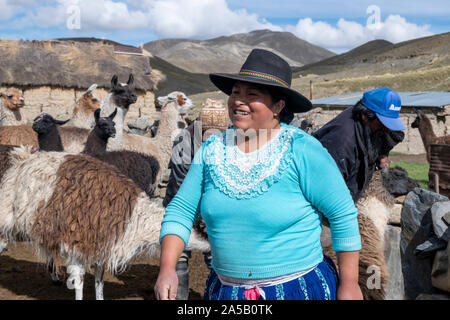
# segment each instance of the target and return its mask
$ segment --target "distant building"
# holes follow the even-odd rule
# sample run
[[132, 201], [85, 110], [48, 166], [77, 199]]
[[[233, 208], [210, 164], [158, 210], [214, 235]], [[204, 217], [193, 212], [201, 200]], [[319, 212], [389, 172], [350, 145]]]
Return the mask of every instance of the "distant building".
[[117, 54], [140, 55], [139, 56], [145, 55], [143, 53], [143, 52], [142, 48], [138, 48], [130, 46], [120, 45], [114, 45], [114, 53]]
[[128, 46], [108, 44], [101, 42], [66, 41], [58, 40], [40, 41], [0, 40], [0, 90], [10, 87], [14, 87], [24, 91], [25, 103], [22, 113], [27, 121], [31, 122], [42, 110], [58, 118], [67, 118], [72, 115], [72, 111], [76, 101], [82, 93], [94, 83], [98, 83], [98, 87], [94, 94], [97, 98], [102, 99], [106, 96], [110, 88], [110, 82], [113, 75], [117, 74], [120, 82], [126, 82], [131, 72], [135, 79], [134, 83], [138, 97], [136, 104], [132, 105], [127, 115], [126, 123], [135, 119], [140, 115], [153, 119], [158, 116], [154, 104], [154, 88], [159, 79], [152, 71], [149, 58], [144, 54], [142, 49]]
[[[429, 117], [432, 123], [434, 132], [437, 136], [450, 135], [450, 92], [398, 92], [402, 101], [402, 107], [400, 117], [403, 122], [406, 126], [404, 141], [395, 147], [393, 151], [411, 154], [417, 154], [426, 153], [418, 129], [411, 128], [411, 123], [415, 120], [416, 116], [414, 109], [419, 109]], [[362, 98], [363, 92], [356, 92], [343, 95], [317, 99], [312, 101], [315, 117], [318, 127], [322, 126], [333, 118], [343, 110], [354, 105]]]

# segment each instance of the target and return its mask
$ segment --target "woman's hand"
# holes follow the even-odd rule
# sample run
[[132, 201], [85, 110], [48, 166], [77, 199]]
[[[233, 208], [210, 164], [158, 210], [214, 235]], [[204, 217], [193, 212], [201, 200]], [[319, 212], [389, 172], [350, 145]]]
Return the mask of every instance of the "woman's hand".
[[163, 237], [161, 244], [160, 271], [154, 289], [157, 300], [175, 300], [177, 294], [178, 284], [178, 278], [176, 272], [176, 264], [185, 246], [185, 245], [182, 239], [175, 235], [170, 234]]
[[174, 268], [173, 270], [160, 271], [154, 289], [155, 294], [157, 300], [175, 300], [177, 294], [178, 282], [178, 278]]
[[340, 283], [337, 292], [337, 300], [363, 300], [363, 296], [360, 288], [357, 282], [353, 282], [347, 283]]

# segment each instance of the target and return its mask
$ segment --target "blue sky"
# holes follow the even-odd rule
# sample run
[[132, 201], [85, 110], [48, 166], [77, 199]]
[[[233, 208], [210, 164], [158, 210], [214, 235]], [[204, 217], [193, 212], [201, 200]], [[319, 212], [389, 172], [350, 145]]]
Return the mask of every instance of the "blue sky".
[[94, 37], [105, 38], [128, 44], [135, 45], [162, 38], [181, 38], [206, 39], [259, 29], [270, 29], [276, 31], [288, 31], [307, 41], [338, 53], [344, 52], [373, 39], [385, 39], [394, 43], [411, 39], [450, 31], [450, 6], [447, 0], [425, 0], [340, 1], [318, 0], [313, 1], [295, 0], [264, 1], [250, 0], [58, 0], [0, 0], [0, 39], [17, 39], [40, 40], [64, 37]]

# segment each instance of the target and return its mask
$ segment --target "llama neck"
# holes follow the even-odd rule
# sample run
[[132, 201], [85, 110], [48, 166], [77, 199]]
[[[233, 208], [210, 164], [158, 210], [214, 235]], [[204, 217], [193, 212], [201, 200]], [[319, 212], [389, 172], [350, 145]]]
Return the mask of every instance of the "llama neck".
[[45, 151], [64, 151], [61, 139], [58, 131], [57, 128], [55, 128], [46, 134], [38, 134], [38, 141], [40, 150]]
[[109, 116], [117, 107], [113, 100], [113, 93], [109, 92], [107, 95], [102, 101], [100, 106], [101, 112], [101, 116], [104, 117]]
[[115, 104], [112, 98], [112, 93], [109, 93], [102, 102], [101, 107], [101, 116], [106, 117], [113, 113], [117, 108], [117, 114], [113, 120], [115, 123], [116, 134], [115, 138], [110, 138], [108, 144], [108, 150], [116, 150], [121, 148], [123, 139], [123, 135], [124, 121], [128, 110], [119, 106]]
[[24, 121], [20, 112], [20, 109], [16, 110], [11, 110], [7, 108], [2, 105], [0, 109], [0, 124], [3, 125], [15, 125], [22, 124], [25, 122]]
[[429, 145], [436, 139], [436, 135], [434, 133], [431, 122], [430, 121], [424, 114], [421, 119], [419, 125], [419, 130], [425, 149], [427, 150]]
[[174, 138], [177, 136], [180, 130], [178, 127], [178, 122], [179, 118], [177, 106], [175, 102], [169, 102], [163, 109], [162, 111], [159, 129], [158, 128], [158, 133], [155, 138], [157, 141], [157, 146], [161, 152], [159, 153], [165, 158], [170, 158]]
[[100, 135], [100, 132], [98, 132], [98, 128], [96, 126], [90, 133], [86, 142], [85, 147], [82, 153], [84, 153], [90, 155], [100, 154], [106, 152], [107, 143], [108, 141], [108, 137], [104, 137]]
[[94, 113], [87, 113], [83, 110], [78, 110], [78, 112], [74, 112], [73, 115], [72, 119], [70, 121], [71, 125], [77, 127], [90, 129], [94, 127], [95, 125], [95, 120], [93, 114]]

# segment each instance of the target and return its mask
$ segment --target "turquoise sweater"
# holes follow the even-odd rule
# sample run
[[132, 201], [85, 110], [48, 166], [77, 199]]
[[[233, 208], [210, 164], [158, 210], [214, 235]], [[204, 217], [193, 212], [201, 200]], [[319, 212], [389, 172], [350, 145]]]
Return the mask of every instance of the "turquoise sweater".
[[177, 235], [187, 243], [193, 223], [200, 211], [206, 225], [212, 253], [212, 266], [217, 273], [229, 277], [253, 279], [278, 277], [310, 268], [324, 260], [320, 239], [322, 214], [329, 219], [332, 237], [332, 246], [335, 251], [357, 251], [362, 248], [357, 219], [357, 212], [348, 189], [334, 161], [318, 140], [294, 127], [283, 124], [279, 134], [258, 150], [247, 154], [240, 151], [234, 143], [234, 130], [230, 129], [209, 138], [197, 153], [186, 177], [178, 192], [168, 206], [161, 227], [160, 239], [169, 234]]

